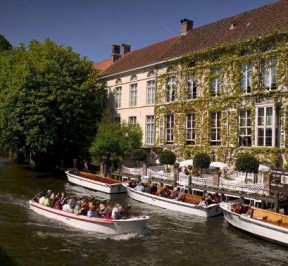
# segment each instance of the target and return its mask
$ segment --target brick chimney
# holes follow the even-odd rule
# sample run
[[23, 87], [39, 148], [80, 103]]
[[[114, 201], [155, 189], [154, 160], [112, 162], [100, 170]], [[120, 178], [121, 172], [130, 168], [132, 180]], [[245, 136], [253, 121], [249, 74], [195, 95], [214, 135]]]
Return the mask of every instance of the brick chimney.
[[112, 62], [114, 62], [120, 58], [121, 57], [120, 50], [120, 46], [118, 45], [112, 45]]
[[185, 18], [181, 20], [181, 35], [186, 35], [192, 28], [193, 30], [193, 21]]
[[126, 44], [122, 44], [122, 55], [124, 55], [129, 52], [131, 51], [131, 45]]

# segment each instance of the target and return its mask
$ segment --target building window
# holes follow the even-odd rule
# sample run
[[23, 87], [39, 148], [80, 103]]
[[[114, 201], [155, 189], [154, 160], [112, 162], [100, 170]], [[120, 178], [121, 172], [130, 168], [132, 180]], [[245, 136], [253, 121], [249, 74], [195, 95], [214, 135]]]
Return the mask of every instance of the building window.
[[174, 76], [167, 78], [166, 96], [166, 102], [170, 102], [175, 100], [176, 86], [176, 77]]
[[129, 116], [128, 119], [128, 123], [131, 124], [136, 124], [137, 120], [136, 122], [136, 116]]
[[259, 107], [258, 106], [256, 116], [257, 114], [256, 134], [257, 134], [256, 138], [257, 142], [257, 146], [275, 146], [275, 118], [274, 109], [271, 105], [266, 107]]
[[121, 106], [121, 100], [122, 88], [120, 87], [116, 87], [114, 91], [115, 103], [115, 108], [120, 108]]
[[220, 96], [221, 84], [220, 75], [220, 71], [218, 69], [214, 69], [213, 71], [212, 84], [212, 96]]
[[195, 115], [193, 114], [187, 114], [186, 117], [186, 143], [189, 144], [195, 144]]
[[137, 83], [133, 83], [135, 84], [131, 84], [130, 87], [130, 98], [129, 105], [132, 106], [136, 106], [137, 104]]
[[276, 88], [276, 63], [277, 63], [276, 59], [266, 59], [264, 63], [263, 74], [263, 85], [264, 89], [269, 90], [277, 89]]
[[197, 96], [197, 87], [196, 80], [193, 79], [192, 75], [190, 75], [188, 76], [187, 85], [187, 99], [195, 99]]
[[252, 142], [251, 133], [252, 135], [251, 122], [251, 111], [249, 110], [241, 110], [239, 116], [239, 146], [251, 146]]
[[174, 138], [173, 134], [174, 120], [174, 116], [172, 115], [167, 115], [166, 118], [166, 128], [165, 126], [166, 132], [166, 142], [169, 143], [173, 143], [173, 136]]
[[149, 80], [151, 81], [147, 81], [147, 104], [154, 104], [155, 102], [155, 80]]
[[211, 141], [211, 145], [220, 145], [221, 143], [221, 131], [220, 124], [221, 116], [221, 112], [215, 112], [211, 113], [211, 135], [210, 137]]
[[154, 116], [146, 116], [146, 144], [148, 145], [152, 145], [154, 144], [155, 132], [155, 127]]
[[240, 88], [242, 93], [250, 93], [251, 91], [251, 86], [252, 68], [252, 64], [243, 64], [241, 70], [241, 79]]

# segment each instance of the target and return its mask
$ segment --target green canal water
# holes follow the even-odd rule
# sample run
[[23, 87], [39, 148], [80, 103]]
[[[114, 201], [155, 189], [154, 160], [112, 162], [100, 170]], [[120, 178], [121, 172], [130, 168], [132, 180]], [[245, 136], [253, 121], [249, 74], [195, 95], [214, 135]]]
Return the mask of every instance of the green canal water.
[[[126, 194], [110, 196], [103, 193], [93, 191], [77, 186], [68, 183], [65, 178], [31, 171], [25, 168], [10, 164], [4, 160], [0, 160], [0, 266], [13, 265], [35, 266], [44, 265], [161, 265], [165, 266], [174, 265], [242, 265], [273, 265], [277, 266], [288, 265], [288, 248], [256, 238], [230, 226], [224, 221], [222, 216], [206, 219], [177, 213], [134, 201], [128, 198]], [[59, 222], [41, 216], [29, 209], [28, 200], [38, 193], [49, 189], [56, 191], [65, 191], [70, 194], [89, 195], [101, 199], [108, 199], [113, 202], [132, 205], [132, 210], [151, 217], [148, 226], [148, 230], [145, 235], [129, 234], [113, 236], [88, 232], [69, 227]]]

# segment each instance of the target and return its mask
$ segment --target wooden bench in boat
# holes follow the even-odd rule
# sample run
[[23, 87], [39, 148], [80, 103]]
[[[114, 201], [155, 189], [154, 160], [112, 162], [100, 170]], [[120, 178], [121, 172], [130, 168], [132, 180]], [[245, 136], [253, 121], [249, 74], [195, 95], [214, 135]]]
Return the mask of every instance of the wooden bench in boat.
[[79, 177], [82, 177], [96, 181], [108, 184], [113, 184], [120, 183], [119, 181], [104, 177], [99, 176], [91, 173], [83, 172], [79, 172], [75, 175], [81, 176]]
[[253, 212], [251, 217], [258, 220], [262, 220], [266, 222], [281, 226], [288, 228], [288, 216], [278, 213], [276, 213], [266, 210], [255, 208], [253, 208]]
[[[185, 201], [186, 203], [197, 204], [202, 200], [200, 196], [193, 195], [186, 193], [186, 197]], [[157, 187], [157, 190], [156, 195], [159, 195], [161, 191], [162, 188], [161, 187]], [[170, 190], [172, 194], [172, 192], [174, 191]], [[179, 191], [178, 192], [179, 194]]]

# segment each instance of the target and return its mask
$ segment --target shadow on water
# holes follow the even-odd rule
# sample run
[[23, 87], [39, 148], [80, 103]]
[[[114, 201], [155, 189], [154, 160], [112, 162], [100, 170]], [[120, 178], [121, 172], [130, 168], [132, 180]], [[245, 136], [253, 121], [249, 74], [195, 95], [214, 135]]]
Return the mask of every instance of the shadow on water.
[[10, 257], [11, 256], [8, 256], [0, 247], [0, 265], [3, 266], [12, 266], [16, 265]]

